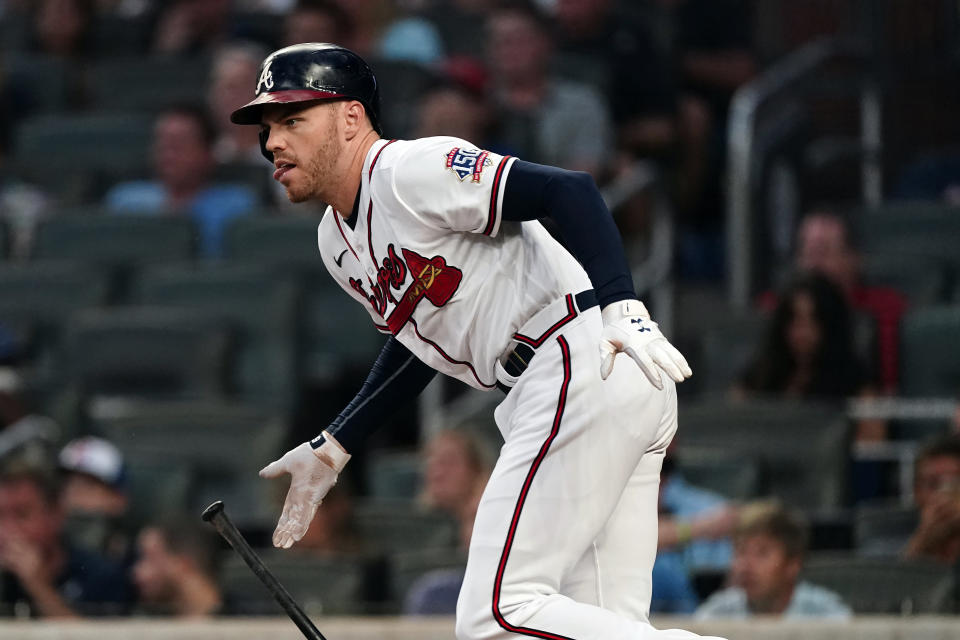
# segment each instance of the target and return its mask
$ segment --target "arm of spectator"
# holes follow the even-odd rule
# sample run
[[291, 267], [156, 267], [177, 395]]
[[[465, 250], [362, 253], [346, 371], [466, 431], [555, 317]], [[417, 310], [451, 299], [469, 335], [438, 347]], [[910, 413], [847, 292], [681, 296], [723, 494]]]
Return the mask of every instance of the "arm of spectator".
[[28, 541], [18, 537], [5, 537], [0, 546], [0, 566], [15, 575], [24, 589], [30, 597], [40, 616], [46, 618], [79, 618], [78, 614], [67, 604], [54, 585], [54, 578], [39, 549]]
[[932, 557], [937, 558], [946, 555], [953, 543], [960, 538], [960, 501], [955, 494], [938, 494], [932, 498], [930, 503], [921, 514], [920, 523], [904, 550], [904, 556], [908, 558]]
[[[886, 441], [888, 434], [888, 424], [886, 420], [878, 418], [871, 419], [860, 419], [855, 425], [855, 430], [854, 437], [857, 442], [875, 442]], [[879, 398], [879, 394], [875, 388], [871, 386], [866, 386], [858, 396], [861, 399]]]
[[694, 540], [716, 540], [729, 537], [735, 528], [739, 515], [738, 506], [725, 505], [693, 519], [687, 519], [672, 517], [661, 517], [658, 530], [658, 548], [663, 549], [681, 547]]

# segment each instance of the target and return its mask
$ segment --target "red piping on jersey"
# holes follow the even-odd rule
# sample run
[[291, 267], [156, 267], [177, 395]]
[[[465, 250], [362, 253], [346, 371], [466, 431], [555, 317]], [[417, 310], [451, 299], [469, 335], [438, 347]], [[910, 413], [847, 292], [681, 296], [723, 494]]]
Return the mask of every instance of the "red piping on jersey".
[[468, 368], [472, 375], [479, 384], [485, 388], [491, 389], [495, 387], [495, 384], [486, 384], [480, 379], [473, 364], [467, 361], [460, 361], [455, 359], [450, 356], [438, 345], [434, 342], [420, 334], [418, 326], [414, 318], [410, 317], [409, 321], [413, 328], [418, 338], [430, 345], [446, 360], [453, 364], [464, 365]]
[[[368, 206], [368, 218], [367, 222], [368, 240], [368, 244], [371, 258], [375, 267], [379, 268], [372, 243], [371, 216], [372, 218], [372, 193], [371, 191]], [[375, 155], [368, 170], [368, 182], [372, 177], [372, 173], [377, 162], [383, 150], [391, 144], [396, 141], [396, 139], [392, 139], [382, 146]]]
[[566, 316], [558, 321], [544, 332], [539, 338], [533, 338], [517, 333], [513, 334], [514, 339], [520, 342], [523, 342], [535, 348], [537, 348], [558, 329], [575, 318], [577, 315], [577, 311], [575, 307], [572, 293], [565, 296], [567, 304], [568, 312]]
[[507, 622], [500, 610], [500, 598], [505, 570], [515, 536], [522, 510], [534, 478], [552, 443], [557, 436], [564, 411], [571, 374], [571, 366], [569, 346], [563, 335], [556, 337], [562, 351], [563, 371], [563, 379], [560, 390], [557, 408], [551, 431], [546, 440], [541, 447], [528, 472], [517, 501], [495, 577], [492, 604], [493, 616], [501, 628], [509, 632], [550, 640], [572, 640], [571, 637], [527, 627], [518, 627]]
[[486, 227], [483, 234], [489, 236], [493, 231], [495, 224], [499, 189], [502, 176], [504, 170], [507, 162], [510, 156], [504, 156], [498, 166], [494, 176], [488, 220]]

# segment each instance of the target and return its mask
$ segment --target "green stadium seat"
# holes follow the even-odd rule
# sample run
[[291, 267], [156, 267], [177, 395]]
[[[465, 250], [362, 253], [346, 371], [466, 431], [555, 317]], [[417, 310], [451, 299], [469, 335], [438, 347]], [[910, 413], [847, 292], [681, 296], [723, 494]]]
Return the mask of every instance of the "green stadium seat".
[[369, 501], [358, 503], [355, 509], [355, 516], [358, 530], [362, 539], [370, 541], [371, 546], [379, 553], [393, 553], [411, 551], [426, 548], [456, 548], [458, 533], [456, 523], [446, 515], [434, 512], [423, 512], [411, 507], [408, 500], [396, 501]]
[[209, 70], [207, 60], [174, 56], [141, 56], [113, 57], [101, 58], [91, 65], [87, 74], [89, 99], [91, 108], [98, 112], [117, 112], [132, 111], [148, 113], [155, 113], [173, 104], [202, 102], [206, 93]]
[[226, 245], [228, 257], [239, 262], [263, 264], [295, 276], [300, 284], [303, 297], [299, 322], [302, 350], [298, 369], [306, 380], [327, 385], [347, 368], [367, 365], [373, 362], [385, 339], [373, 326], [368, 313], [345, 294], [326, 271], [317, 247], [317, 227], [320, 218], [309, 218], [252, 216], [238, 220], [228, 229]]
[[884, 558], [864, 558], [849, 556], [824, 555], [808, 558], [801, 572], [801, 579], [834, 591], [858, 614], [878, 614], [897, 615], [953, 613], [952, 594], [955, 582], [952, 567], [932, 562], [912, 561]]
[[712, 395], [721, 396], [727, 394], [742, 373], [763, 340], [768, 322], [768, 315], [757, 312], [725, 315], [713, 320], [699, 331], [699, 347], [696, 358], [690, 361], [696, 374], [693, 380], [698, 386], [698, 391]]
[[953, 207], [937, 203], [923, 202], [887, 203], [880, 208], [855, 211], [861, 246], [865, 254], [878, 253], [892, 253], [944, 261], [956, 269], [960, 266], [960, 253], [955, 249], [960, 243], [960, 207]]
[[858, 555], [890, 558], [899, 556], [919, 522], [919, 515], [916, 508], [890, 502], [879, 504], [862, 504], [857, 506], [854, 512], [854, 546]]
[[375, 500], [405, 500], [414, 501], [419, 493], [422, 481], [422, 457], [417, 451], [391, 451], [379, 450], [371, 453], [367, 466], [367, 485], [369, 496]]
[[216, 401], [137, 401], [104, 405], [91, 417], [91, 429], [116, 444], [125, 456], [162, 463], [174, 468], [188, 469], [191, 480], [191, 492], [185, 507], [198, 513], [215, 500], [223, 500], [239, 527], [256, 528], [272, 526], [280, 510], [276, 484], [261, 479], [256, 472], [282, 454], [288, 427], [286, 420], [274, 411], [249, 405]]
[[70, 63], [61, 58], [39, 54], [21, 52], [4, 55], [3, 67], [8, 75], [7, 81], [24, 93], [31, 104], [31, 111], [37, 113], [61, 112], [67, 108], [70, 87], [69, 82], [75, 70]]
[[863, 256], [862, 266], [863, 280], [866, 285], [891, 287], [905, 295], [912, 306], [930, 306], [946, 300], [950, 271], [949, 265], [942, 260], [922, 255], [907, 255], [895, 253], [872, 253]]
[[699, 449], [695, 447], [677, 446], [676, 453], [678, 469], [685, 479], [695, 486], [705, 487], [732, 500], [745, 501], [756, 497], [760, 494], [761, 478], [761, 464], [758, 459], [720, 452], [711, 448]]
[[55, 114], [34, 116], [22, 122], [16, 129], [12, 164], [22, 177], [48, 191], [66, 197], [94, 197], [93, 190], [98, 183], [105, 180], [117, 180], [146, 175], [148, 171], [148, 151], [152, 134], [152, 123], [150, 118], [141, 114], [119, 113], [112, 114], [92, 113], [88, 114]]
[[942, 396], [955, 397], [960, 390], [960, 305], [916, 309], [907, 313], [901, 324], [900, 385], [902, 393], [911, 396]]
[[12, 327], [19, 328], [26, 341], [22, 346], [29, 361], [34, 382], [42, 387], [51, 387], [63, 382], [64, 371], [58, 365], [61, 356], [63, 332], [68, 316], [78, 310], [105, 305], [108, 295], [108, 277], [102, 270], [71, 262], [0, 263], [0, 322]]
[[[265, 564], [308, 615], [344, 615], [365, 613], [364, 590], [368, 571], [367, 562], [361, 558], [326, 558], [314, 557], [302, 552], [267, 549], [258, 552]], [[276, 603], [269, 592], [238, 555], [230, 554], [220, 570], [220, 580], [231, 600], [246, 613], [253, 615], [282, 615], [283, 611]]]
[[807, 402], [772, 400], [756, 400], [742, 403], [706, 402], [680, 404], [677, 448], [689, 447], [704, 450], [713, 450], [724, 455], [757, 460], [760, 466], [760, 490], [762, 494], [774, 496], [795, 507], [811, 510], [825, 510], [845, 506], [848, 496], [850, 426], [841, 408]]
[[40, 259], [76, 260], [109, 266], [137, 266], [151, 263], [190, 260], [194, 255], [196, 232], [191, 220], [178, 216], [162, 216], [154, 217], [111, 214], [104, 212], [99, 215], [78, 215], [50, 218], [38, 226], [34, 249], [34, 258]]
[[229, 332], [222, 322], [208, 314], [168, 308], [140, 307], [81, 311], [70, 318], [66, 339], [66, 368], [83, 396], [126, 396], [150, 398], [216, 398], [225, 396], [225, 373], [231, 344]]
[[232, 329], [236, 340], [235, 359], [231, 381], [237, 396], [243, 401], [281, 408], [292, 406], [296, 389], [294, 350], [297, 306], [296, 283], [260, 265], [249, 264], [179, 265], [157, 266], [142, 273], [135, 287], [134, 297], [142, 304], [197, 309], [207, 311], [224, 320]]

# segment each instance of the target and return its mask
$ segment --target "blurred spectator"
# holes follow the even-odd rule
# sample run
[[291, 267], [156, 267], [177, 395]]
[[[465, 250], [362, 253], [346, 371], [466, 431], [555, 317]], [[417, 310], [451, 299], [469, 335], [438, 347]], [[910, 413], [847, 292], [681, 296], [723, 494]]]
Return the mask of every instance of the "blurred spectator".
[[672, 450], [668, 450], [661, 472], [659, 504], [658, 551], [653, 573], [653, 606], [658, 612], [691, 613], [698, 603], [689, 580], [693, 572], [704, 570], [724, 570], [729, 566], [732, 553], [731, 535], [737, 522], [739, 508], [729, 503], [723, 496], [689, 484], [678, 469]]
[[[748, 365], [734, 391], [735, 396], [773, 396], [824, 401], [840, 401], [852, 397], [872, 396], [873, 388], [870, 377], [854, 351], [850, 311], [842, 292], [829, 280], [815, 272], [799, 277], [781, 294], [763, 339], [753, 359]], [[886, 437], [886, 425], [883, 421], [863, 420], [858, 423], [856, 437], [860, 440], [878, 440]]]
[[208, 52], [225, 40], [229, 34], [230, 0], [173, 0], [162, 4], [162, 11], [158, 18], [154, 39], [153, 50], [161, 54], [196, 54]]
[[494, 102], [499, 111], [497, 117], [500, 127], [497, 137], [527, 160], [590, 172], [597, 178], [607, 168], [613, 145], [610, 117], [604, 100], [589, 86], [555, 78], [550, 73], [552, 51], [551, 26], [544, 15], [529, 1], [507, 2], [493, 10], [488, 19], [486, 51], [489, 63]]
[[[459, 522], [459, 549], [465, 552], [469, 545], [477, 508], [492, 467], [491, 457], [486, 447], [470, 426], [440, 431], [429, 441], [424, 450], [425, 462], [422, 502], [428, 507], [450, 514]], [[406, 615], [449, 615], [455, 612], [457, 600], [464, 575], [464, 567], [429, 571], [414, 582], [405, 595], [403, 609]]]
[[767, 504], [745, 509], [742, 520], [734, 535], [734, 554], [729, 577], [729, 587], [713, 594], [694, 613], [698, 619], [725, 618], [745, 619], [757, 615], [777, 615], [787, 619], [816, 618], [848, 619], [852, 614], [850, 608], [833, 592], [803, 581], [798, 581], [808, 543], [807, 524], [801, 516], [776, 505]]
[[435, 26], [427, 19], [415, 16], [408, 16], [399, 18], [388, 25], [379, 41], [379, 55], [385, 59], [411, 62], [423, 65], [433, 64], [441, 60], [444, 56], [444, 49], [441, 37]]
[[419, 13], [436, 27], [445, 50], [449, 56], [475, 56], [484, 50], [485, 44], [484, 31], [477, 26], [483, 24], [496, 2], [469, 0], [433, 0]]
[[22, 380], [13, 368], [0, 368], [0, 460], [12, 455], [22, 462], [28, 461], [41, 466], [48, 460], [55, 450], [55, 445], [61, 436], [61, 429], [55, 421], [48, 417], [34, 413], [23, 393]]
[[243, 11], [272, 13], [273, 14], [285, 15], [294, 8], [297, 0], [236, 0], [236, 8]]
[[618, 129], [617, 144], [634, 155], [664, 159], [670, 157], [676, 142], [677, 94], [669, 63], [661, 54], [649, 32], [648, 26], [615, 11], [613, 0], [557, 0], [555, 10], [558, 55], [563, 72], [593, 86], [605, 95]]
[[514, 154], [502, 148], [492, 139], [490, 130], [492, 117], [488, 96], [488, 76], [481, 63], [471, 58], [450, 58], [437, 69], [437, 80], [420, 98], [416, 114], [414, 137], [451, 136], [466, 140], [481, 148], [508, 155]]
[[94, 0], [39, 0], [34, 13], [34, 49], [38, 52], [65, 59], [83, 58], [89, 53], [91, 46], [90, 40], [91, 28], [96, 8]]
[[459, 543], [464, 550], [468, 547], [478, 504], [492, 469], [490, 455], [478, 436], [466, 428], [440, 430], [427, 444], [424, 453], [425, 459], [424, 482], [422, 500], [427, 507], [447, 513], [456, 519], [459, 524]]
[[327, 495], [318, 509], [313, 521], [303, 538], [294, 546], [294, 551], [300, 553], [341, 557], [345, 554], [360, 554], [367, 550], [365, 542], [355, 527], [354, 514], [354, 495], [348, 479], [342, 477], [336, 485]]
[[213, 58], [207, 96], [207, 101], [217, 134], [213, 152], [217, 163], [250, 163], [264, 168], [264, 158], [261, 152], [257, 128], [237, 126], [231, 123], [229, 117], [232, 112], [250, 100], [251, 86], [258, 75], [260, 64], [268, 53], [255, 43], [233, 42], [218, 49]]
[[59, 463], [65, 477], [62, 495], [62, 504], [67, 521], [67, 533], [73, 544], [99, 553], [128, 567], [132, 564], [134, 548], [132, 532], [127, 517], [129, 501], [128, 492], [128, 473], [121, 452], [109, 441], [93, 436], [85, 436], [71, 441], [59, 453]]
[[96, 554], [68, 546], [63, 540], [63, 517], [58, 484], [53, 471], [14, 460], [6, 463], [0, 471], [0, 596], [0, 615], [23, 617], [74, 617], [80, 615], [117, 615], [127, 611], [132, 594], [132, 590], [121, 567]]
[[919, 525], [905, 546], [904, 555], [909, 558], [929, 558], [945, 564], [955, 564], [960, 558], [960, 434], [950, 434], [931, 443], [922, 449], [915, 460], [914, 501], [919, 514]]
[[[850, 227], [844, 218], [830, 211], [817, 210], [805, 215], [799, 226], [796, 237], [795, 269], [800, 272], [809, 271], [818, 272], [829, 279], [842, 290], [851, 308], [872, 317], [876, 333], [878, 378], [882, 392], [891, 393], [896, 391], [898, 376], [899, 325], [907, 306], [906, 298], [899, 292], [891, 288], [864, 285], [861, 278], [861, 257], [852, 240]], [[760, 301], [763, 307], [771, 308], [775, 302], [773, 296], [767, 293]]]
[[282, 45], [287, 46], [307, 42], [330, 42], [355, 50], [357, 45], [354, 41], [355, 30], [352, 17], [333, 0], [298, 0], [294, 8], [286, 15], [283, 28]]
[[188, 618], [197, 618], [230, 612], [217, 581], [219, 546], [216, 534], [193, 519], [173, 518], [144, 528], [138, 538], [138, 559], [133, 569], [133, 577], [139, 593], [138, 609], [140, 613]]
[[[396, 8], [396, 3], [390, 0], [334, 0], [349, 17], [352, 25], [351, 44], [349, 48], [367, 59], [375, 58], [379, 50], [379, 43], [385, 28], [395, 18]], [[343, 45], [342, 39], [338, 37], [332, 41]]]
[[213, 150], [215, 131], [208, 116], [202, 109], [186, 105], [169, 108], [160, 113], [155, 124], [152, 152], [155, 180], [126, 182], [113, 186], [105, 196], [106, 206], [117, 214], [160, 215], [171, 213], [189, 215], [198, 227], [200, 238], [200, 252], [206, 257], [218, 257], [221, 253], [223, 234], [226, 227], [235, 218], [250, 214], [258, 204], [254, 190], [246, 185], [211, 183], [211, 177], [215, 164]]
[[751, 3], [747, 0], [659, 0], [671, 13], [675, 36], [673, 44], [675, 64], [681, 86], [680, 123], [682, 147], [682, 168], [677, 193], [681, 210], [693, 229], [710, 233], [717, 231], [723, 218], [722, 180], [726, 155], [726, 126], [730, 100], [735, 90], [755, 77], [759, 67], [753, 51], [752, 33], [753, 21]]

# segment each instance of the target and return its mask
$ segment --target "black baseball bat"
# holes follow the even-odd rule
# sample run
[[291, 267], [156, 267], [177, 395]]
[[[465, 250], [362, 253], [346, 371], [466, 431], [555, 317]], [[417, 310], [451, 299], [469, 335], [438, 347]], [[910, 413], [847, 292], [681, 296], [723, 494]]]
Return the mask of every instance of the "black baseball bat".
[[205, 509], [201, 517], [204, 521], [212, 524], [221, 535], [241, 557], [252, 571], [268, 589], [275, 599], [308, 640], [326, 640], [291, 595], [262, 561], [227, 515], [222, 501], [216, 501]]

